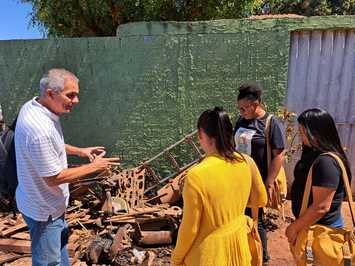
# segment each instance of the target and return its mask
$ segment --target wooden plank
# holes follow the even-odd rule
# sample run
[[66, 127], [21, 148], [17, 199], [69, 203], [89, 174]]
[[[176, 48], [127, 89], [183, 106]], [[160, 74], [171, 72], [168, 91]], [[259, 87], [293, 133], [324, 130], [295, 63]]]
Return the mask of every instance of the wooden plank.
[[18, 255], [15, 253], [7, 253], [1, 252], [0, 257], [0, 261], [6, 259], [15, 255]]
[[67, 221], [73, 220], [79, 218], [85, 217], [87, 213], [89, 213], [90, 210], [88, 209], [83, 209], [80, 211], [71, 213], [66, 215], [66, 217], [65, 217]]
[[11, 238], [25, 240], [30, 240], [30, 234], [27, 232], [21, 232], [17, 233], [11, 236]]
[[27, 254], [31, 253], [31, 242], [26, 240], [10, 239], [0, 239], [0, 250], [2, 251], [20, 253], [27, 253]]
[[[31, 253], [31, 241], [26, 240], [22, 240], [7, 238], [5, 239], [0, 239], [0, 250], [4, 252], [11, 252], [29, 254]], [[67, 246], [69, 256], [74, 256], [76, 250], [79, 246], [79, 244], [71, 243], [70, 242]]]
[[12, 253], [8, 254], [9, 255], [5, 257], [0, 259], [0, 265], [4, 265], [5, 263], [9, 263], [21, 258], [28, 257], [32, 256], [29, 254], [21, 254], [23, 255], [15, 254], [10, 254]]
[[77, 243], [68, 243], [67, 247], [68, 251], [70, 257], [74, 257], [75, 255], [76, 250], [78, 249], [80, 245]]
[[20, 230], [27, 228], [27, 224], [25, 223], [21, 223], [19, 224], [11, 227], [11, 228], [1, 231], [0, 234], [1, 237], [5, 237], [10, 236]]
[[6, 223], [8, 223], [10, 225], [15, 226], [17, 223], [17, 221], [12, 219], [11, 217], [7, 216], [6, 219]]

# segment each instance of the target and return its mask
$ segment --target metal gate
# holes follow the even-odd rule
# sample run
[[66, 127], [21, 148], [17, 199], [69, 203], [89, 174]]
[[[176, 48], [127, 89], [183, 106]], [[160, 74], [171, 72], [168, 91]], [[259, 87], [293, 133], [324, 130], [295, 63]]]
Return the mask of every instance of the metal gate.
[[352, 165], [352, 173], [353, 177], [352, 182], [353, 194], [355, 191], [355, 30], [327, 30], [323, 31], [300, 31], [292, 32], [291, 37], [291, 44], [289, 60], [288, 87], [286, 106], [287, 104], [288, 109], [298, 114], [307, 108], [318, 107], [325, 109], [333, 116], [337, 125], [343, 145], [347, 148], [348, 157]]

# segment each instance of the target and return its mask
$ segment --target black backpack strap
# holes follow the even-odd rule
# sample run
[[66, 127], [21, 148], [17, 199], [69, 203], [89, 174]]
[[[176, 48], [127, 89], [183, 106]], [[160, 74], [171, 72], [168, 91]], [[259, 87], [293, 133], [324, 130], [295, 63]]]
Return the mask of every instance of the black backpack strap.
[[18, 115], [17, 115], [14, 120], [13, 123], [8, 127], [13, 131], [15, 131], [16, 126], [18, 117]]
[[6, 129], [5, 130], [2, 135], [1, 138], [7, 152], [9, 152], [11, 148], [11, 145], [13, 145], [14, 139], [14, 134], [17, 122], [18, 115], [17, 115], [12, 124]]
[[12, 141], [13, 143], [14, 133], [12, 129], [8, 128], [2, 137], [2, 141], [4, 145], [7, 152], [9, 152], [11, 147]]

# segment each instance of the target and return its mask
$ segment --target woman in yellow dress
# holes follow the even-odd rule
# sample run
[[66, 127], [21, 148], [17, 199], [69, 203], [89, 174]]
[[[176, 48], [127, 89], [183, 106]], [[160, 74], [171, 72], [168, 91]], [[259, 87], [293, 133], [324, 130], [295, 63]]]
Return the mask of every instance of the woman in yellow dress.
[[[261, 207], [267, 204], [267, 194], [260, 174], [251, 158], [234, 151], [233, 127], [227, 114], [222, 108], [215, 108], [204, 111], [197, 122], [200, 145], [206, 153], [206, 158], [188, 172], [183, 189], [184, 209], [183, 217], [178, 234], [177, 244], [172, 256], [172, 265], [201, 266], [237, 266], [251, 265], [251, 256], [248, 241], [249, 223], [251, 219], [243, 214], [248, 202], [253, 206]], [[254, 168], [256, 173], [252, 176], [249, 164]]]

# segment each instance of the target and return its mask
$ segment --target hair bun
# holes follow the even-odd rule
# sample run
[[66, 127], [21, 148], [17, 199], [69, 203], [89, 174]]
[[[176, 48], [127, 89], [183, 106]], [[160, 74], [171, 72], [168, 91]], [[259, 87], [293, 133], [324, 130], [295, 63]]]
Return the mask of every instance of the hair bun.
[[224, 111], [223, 107], [219, 107], [217, 106], [215, 107], [214, 107], [213, 111], [218, 112]]

